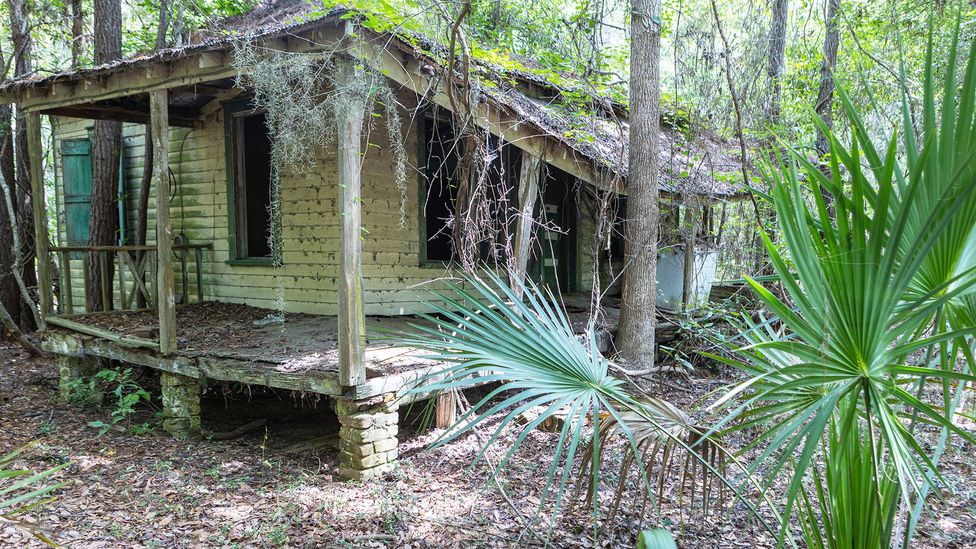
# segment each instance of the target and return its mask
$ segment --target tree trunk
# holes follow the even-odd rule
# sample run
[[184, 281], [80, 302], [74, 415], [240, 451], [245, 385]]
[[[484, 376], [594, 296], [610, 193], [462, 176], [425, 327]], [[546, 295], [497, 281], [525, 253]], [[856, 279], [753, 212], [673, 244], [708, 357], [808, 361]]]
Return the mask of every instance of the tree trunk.
[[82, 0], [70, 0], [71, 35], [72, 37], [71, 47], [72, 57], [72, 67], [77, 68], [83, 64], [84, 48], [84, 16]]
[[[833, 98], [835, 87], [834, 75], [839, 41], [837, 22], [837, 17], [840, 5], [840, 0], [826, 0], [825, 33], [822, 62], [820, 72], [820, 84], [815, 109], [817, 114], [828, 129], [832, 128], [832, 119]], [[824, 160], [830, 151], [830, 145], [826, 133], [819, 125], [817, 129], [815, 147], [820, 168], [823, 173], [830, 177], [829, 163]], [[834, 210], [833, 203], [833, 197], [828, 189], [821, 187], [821, 195], [826, 205], [829, 216], [833, 217]]]
[[[832, 129], [832, 116], [833, 98], [835, 87], [834, 74], [836, 67], [836, 63], [839, 41], [837, 18], [841, 0], [826, 0], [827, 6], [825, 21], [825, 36], [823, 50], [823, 56], [820, 71], [820, 83], [818, 95], [815, 107], [816, 112], [827, 127]], [[816, 151], [821, 159], [829, 153], [829, 142], [824, 132], [818, 126], [816, 141]]]
[[170, 14], [170, 0], [161, 0], [159, 10], [159, 19], [157, 27], [157, 33], [155, 43], [156, 50], [166, 48], [166, 38], [169, 26]]
[[[90, 206], [90, 225], [89, 244], [95, 246], [113, 245], [117, 244], [119, 153], [121, 142], [121, 123], [116, 121], [95, 120], [92, 150], [92, 190]], [[98, 65], [121, 58], [121, 0], [94, 0], [94, 63]], [[108, 269], [104, 270], [107, 280], [103, 280], [99, 254], [89, 254], [86, 261], [89, 274], [89, 283], [86, 289], [86, 300], [89, 311], [108, 310], [112, 309], [112, 292], [107, 290], [104, 303], [102, 289], [103, 283], [111, 288], [113, 257], [107, 257]]]
[[[14, 182], [13, 195], [19, 230], [22, 256], [24, 261], [21, 273], [24, 283], [30, 288], [36, 287], [37, 282], [34, 247], [33, 214], [31, 204], [31, 188], [29, 155], [27, 141], [26, 125], [23, 114], [18, 107], [15, 114], [16, 125], [14, 138], [15, 178], [8, 180]], [[11, 28], [11, 40], [14, 50], [14, 77], [30, 75], [33, 71], [33, 41], [30, 33], [29, 16], [29, 7], [26, 0], [8, 0]], [[31, 331], [35, 329], [31, 309], [35, 304], [21, 301], [19, 305], [10, 309], [18, 311], [19, 325], [23, 331]]]
[[[20, 293], [12, 271], [15, 261], [13, 250], [14, 240], [6, 207], [2, 207], [4, 198], [0, 196], [0, 306], [9, 313], [12, 323], [16, 326], [20, 326]], [[13, 110], [10, 105], [0, 105], [0, 176], [3, 180], [11, 182], [15, 181], [14, 144], [12, 130]], [[5, 70], [7, 66], [2, 50], [0, 50], [0, 68], [4, 69], [4, 73], [0, 75], [0, 80], [7, 77]], [[11, 196], [11, 202], [16, 203], [15, 197]]]
[[782, 95], [782, 84], [781, 80], [785, 63], [785, 50], [789, 0], [773, 0], [773, 7], [772, 22], [770, 34], [769, 51], [767, 72], [770, 88], [770, 96], [767, 108], [767, 118], [771, 126], [778, 124], [780, 118]]
[[655, 359], [655, 320], [658, 223], [659, 131], [659, 66], [661, 0], [632, 0], [632, 14], [630, 74], [630, 129], [628, 194], [625, 230], [625, 266], [620, 320], [617, 341], [620, 356], [639, 371], [653, 370]]
[[[152, 181], [154, 148], [151, 125], [147, 123], [145, 127], [144, 150], [144, 164], [137, 209], [137, 223], [135, 239], [135, 245], [146, 245], [148, 230], [148, 207]], [[166, 39], [169, 23], [169, 0], [162, 0], [160, 7], [160, 16], [158, 24], [155, 46], [157, 50], [166, 47]], [[145, 306], [145, 297], [140, 293], [137, 298], [139, 308]], [[136, 256], [136, 265], [140, 261], [142, 252], [138, 252]]]
[[148, 222], [148, 206], [151, 187], [154, 156], [151, 127], [147, 125], [145, 131], [144, 162], [142, 178], [140, 186], [139, 202], [137, 208], [137, 229], [135, 237], [135, 245], [143, 245], [146, 243]]

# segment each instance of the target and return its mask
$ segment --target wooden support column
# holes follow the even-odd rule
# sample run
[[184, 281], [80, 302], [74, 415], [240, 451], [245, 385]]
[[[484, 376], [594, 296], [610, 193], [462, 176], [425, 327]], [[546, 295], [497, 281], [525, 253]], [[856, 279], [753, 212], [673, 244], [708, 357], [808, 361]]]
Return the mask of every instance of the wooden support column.
[[684, 207], [685, 210], [683, 223], [686, 237], [684, 254], [683, 271], [682, 300], [682, 307], [685, 312], [689, 311], [692, 307], [692, 302], [694, 298], [694, 289], [695, 245], [698, 219], [696, 219], [695, 212], [699, 206], [694, 197], [686, 197]]
[[150, 92], [150, 123], [154, 149], [152, 175], [156, 188], [156, 222], [157, 272], [156, 285], [159, 326], [159, 348], [161, 353], [166, 354], [176, 351], [176, 331], [175, 302], [172, 259], [172, 231], [169, 204], [170, 191], [168, 173], [168, 147], [169, 133], [168, 110], [168, 92], [164, 89]]
[[365, 358], [365, 319], [363, 299], [361, 226], [361, 137], [366, 99], [357, 95], [356, 84], [361, 83], [364, 76], [361, 69], [356, 69], [349, 60], [339, 60], [339, 72], [341, 84], [347, 87], [337, 111], [338, 139], [338, 167], [341, 215], [340, 238], [340, 270], [338, 294], [338, 310], [339, 376], [340, 384], [345, 387], [360, 385], [366, 381]]
[[447, 390], [437, 395], [435, 401], [435, 408], [434, 427], [440, 429], [446, 429], [451, 427], [457, 420], [457, 401], [458, 397], [454, 390]]
[[40, 309], [40, 317], [42, 325], [52, 310], [52, 284], [50, 268], [49, 241], [45, 195], [40, 113], [28, 112], [25, 117], [28, 144], [28, 148], [31, 182], [31, 200], [34, 223], [34, 229], [37, 263], [38, 293]]
[[516, 227], [514, 254], [515, 261], [514, 278], [520, 282], [524, 282], [529, 258], [531, 254], [531, 239], [535, 222], [534, 211], [539, 192], [541, 173], [541, 158], [522, 150], [518, 189], [519, 216]]

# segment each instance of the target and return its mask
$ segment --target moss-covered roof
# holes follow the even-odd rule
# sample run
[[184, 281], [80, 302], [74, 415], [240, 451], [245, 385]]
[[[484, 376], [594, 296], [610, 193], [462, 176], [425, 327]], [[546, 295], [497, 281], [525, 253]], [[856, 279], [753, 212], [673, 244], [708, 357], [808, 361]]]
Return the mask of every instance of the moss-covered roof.
[[[576, 76], [548, 70], [533, 62], [501, 50], [476, 50], [471, 57], [471, 77], [467, 79], [473, 96], [495, 108], [502, 109], [537, 128], [539, 134], [568, 146], [599, 170], [613, 174], [625, 182], [628, 174], [628, 110], [619, 96], [593, 88]], [[227, 19], [198, 33], [193, 44], [161, 50], [102, 65], [74, 70], [43, 77], [30, 77], [2, 83], [0, 92], [8, 92], [65, 81], [93, 78], [124, 69], [166, 61], [202, 51], [228, 49], [234, 41], [278, 35], [351, 16], [369, 22], [369, 15], [347, 8], [317, 9], [303, 0], [268, 0], [246, 15]], [[703, 132], [693, 133], [675, 123], [662, 125], [660, 145], [661, 191], [673, 194], [697, 194], [729, 198], [741, 194], [738, 157], [729, 143]], [[411, 54], [444, 71], [447, 48], [430, 37], [396, 24], [374, 25], [372, 30], [385, 34], [394, 42], [387, 43]], [[677, 117], [663, 117], [672, 123]]]

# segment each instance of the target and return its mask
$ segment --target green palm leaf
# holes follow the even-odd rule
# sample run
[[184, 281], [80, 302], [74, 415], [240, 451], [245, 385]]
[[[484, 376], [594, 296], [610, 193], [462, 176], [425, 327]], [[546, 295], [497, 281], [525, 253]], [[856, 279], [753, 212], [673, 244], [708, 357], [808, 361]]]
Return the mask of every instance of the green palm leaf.
[[35, 508], [49, 503], [55, 499], [48, 495], [67, 484], [67, 482], [47, 484], [51, 476], [69, 465], [67, 463], [53, 467], [37, 473], [24, 469], [11, 469], [10, 466], [19, 458], [23, 456], [29, 446], [24, 446], [0, 457], [0, 522], [9, 523], [29, 531], [37, 538], [49, 546], [56, 546], [44, 530], [35, 524], [18, 519], [17, 517]]
[[494, 475], [504, 470], [531, 430], [559, 415], [563, 421], [555, 452], [540, 499], [539, 510], [549, 501], [558, 509], [565, 498], [566, 488], [581, 456], [593, 512], [597, 513], [596, 489], [600, 482], [601, 456], [611, 437], [624, 438], [630, 462], [635, 464], [646, 494], [653, 493], [648, 461], [644, 453], [652, 443], [673, 453], [684, 453], [699, 464], [698, 473], [724, 479], [719, 470], [716, 447], [684, 413], [662, 400], [635, 398], [624, 381], [610, 374], [610, 362], [597, 351], [595, 334], [591, 325], [583, 339], [577, 335], [553, 296], [532, 283], [519, 284], [517, 293], [492, 271], [485, 271], [482, 279], [471, 275], [464, 277], [464, 287], [454, 285], [449, 292], [436, 294], [430, 304], [436, 314], [422, 315], [426, 323], [412, 326], [414, 333], [399, 337], [399, 344], [427, 350], [430, 358], [452, 365], [421, 381], [415, 391], [424, 393], [457, 390], [496, 380], [500, 384], [459, 417], [455, 425], [439, 438], [433, 446], [445, 444], [485, 424], [498, 413], [502, 415], [473, 461], [473, 465], [479, 462], [520, 415], [529, 410], [541, 410], [535, 419], [527, 423], [501, 458]]
[[[928, 74], [921, 144], [908, 131], [904, 135], [907, 163], [902, 167], [895, 135], [882, 151], [868, 141], [864, 123], [841, 87], [838, 95], [851, 127], [851, 139], [846, 147], [829, 130], [830, 154], [829, 176], [793, 149], [765, 174], [772, 184], [770, 193], [789, 256], [784, 256], [766, 239], [767, 249], [786, 296], [781, 299], [754, 280], [749, 283], [783, 327], [782, 335], [747, 319], [740, 323], [745, 344], [737, 347], [738, 365], [749, 377], [715, 405], [730, 410], [719, 425], [728, 431], [759, 427], [762, 431], [746, 450], [761, 449], [750, 469], [772, 476], [792, 471], [785, 497], [785, 516], [798, 509], [804, 534], [809, 546], [839, 548], [878, 547], [890, 545], [896, 502], [923, 498], [931, 479], [939, 478], [933, 459], [924, 452], [905, 422], [911, 417], [972, 441], [975, 437], [952, 424], [948, 398], [937, 406], [923, 400], [920, 390], [929, 378], [946, 388], [975, 380], [972, 374], [955, 371], [955, 356], [969, 349], [968, 337], [976, 330], [971, 314], [974, 274], [973, 230], [976, 225], [976, 123], [976, 62], [971, 55], [959, 101], [951, 65], [940, 105], [935, 104], [935, 83]], [[919, 368], [912, 363], [914, 353], [928, 349], [939, 353], [943, 367]], [[782, 522], [780, 541], [787, 537], [788, 521]], [[902, 388], [908, 384], [920, 388], [917, 395]], [[832, 213], [821, 192], [831, 195]], [[951, 318], [945, 325], [935, 320]]]

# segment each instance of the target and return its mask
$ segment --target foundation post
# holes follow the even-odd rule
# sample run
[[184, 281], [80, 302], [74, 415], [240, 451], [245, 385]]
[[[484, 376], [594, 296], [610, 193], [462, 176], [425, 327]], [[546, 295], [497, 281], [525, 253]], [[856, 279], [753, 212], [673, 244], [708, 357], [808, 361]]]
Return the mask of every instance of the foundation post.
[[172, 436], [179, 438], [185, 438], [199, 435], [201, 431], [200, 381], [195, 378], [167, 372], [161, 372], [161, 381], [163, 408], [163, 429]]
[[100, 404], [103, 396], [97, 385], [93, 381], [100, 368], [98, 359], [94, 357], [79, 357], [67, 355], [56, 354], [56, 361], [59, 372], [59, 394], [62, 400], [83, 404]]
[[336, 410], [340, 423], [339, 464], [339, 476], [347, 480], [374, 480], [393, 470], [398, 456], [398, 410], [399, 404], [394, 394], [387, 394], [363, 400], [337, 399]]
[[435, 400], [435, 416], [434, 427], [440, 429], [445, 429], [451, 427], [456, 420], [457, 414], [457, 396], [453, 390], [449, 390], [438, 394]]

